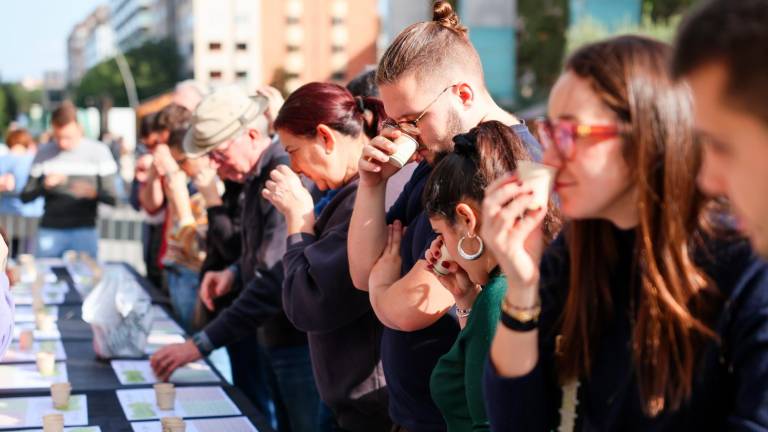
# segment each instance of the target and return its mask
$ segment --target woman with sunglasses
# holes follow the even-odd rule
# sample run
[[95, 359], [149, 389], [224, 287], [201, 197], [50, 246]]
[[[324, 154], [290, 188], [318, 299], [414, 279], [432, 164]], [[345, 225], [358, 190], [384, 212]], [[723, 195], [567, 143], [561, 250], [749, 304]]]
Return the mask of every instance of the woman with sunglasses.
[[[434, 168], [425, 186], [423, 194], [424, 206], [433, 230], [439, 235], [426, 253], [427, 269], [434, 272], [442, 284], [455, 300], [457, 316], [462, 330], [450, 350], [438, 360], [431, 377], [431, 395], [446, 421], [448, 431], [471, 431], [490, 430], [481, 391], [483, 365], [486, 360], [491, 340], [499, 319], [499, 310], [506, 287], [506, 280], [499, 270], [495, 255], [483, 247], [483, 241], [478, 235], [481, 228], [480, 204], [489, 183], [516, 169], [518, 161], [531, 160], [525, 144], [507, 125], [496, 121], [482, 123], [468, 133], [454, 136], [454, 150], [443, 158]], [[558, 226], [553, 212], [544, 223], [547, 242], [551, 239]], [[400, 229], [391, 229], [394, 240], [390, 246], [394, 253], [399, 253]]]
[[635, 36], [624, 36], [584, 47], [571, 56], [549, 99], [549, 120], [539, 130], [545, 149], [544, 162], [557, 168], [555, 185], [563, 215], [570, 220], [560, 237], [545, 250], [540, 242], [532, 242], [544, 213], [528, 210], [528, 186], [511, 176], [489, 186], [483, 206], [482, 237], [499, 262], [509, 284], [484, 381], [487, 407], [493, 430], [764, 430], [768, 425], [768, 267], [754, 256], [747, 243], [728, 231], [726, 214], [696, 190], [695, 177], [702, 160], [693, 132], [689, 89], [674, 84], [667, 71], [670, 49], [666, 44]]
[[[272, 171], [262, 194], [285, 216], [287, 227], [287, 248], [284, 258], [283, 307], [290, 321], [299, 329], [307, 333], [313, 369], [321, 398], [332, 410], [339, 427], [344, 430], [388, 431], [391, 425], [388, 415], [386, 387], [380, 360], [382, 326], [374, 314], [367, 294], [355, 289], [350, 276], [347, 251], [347, 234], [358, 185], [358, 163], [364, 145], [377, 135], [386, 116], [382, 103], [378, 99], [354, 97], [344, 87], [328, 83], [309, 83], [288, 96], [273, 125], [291, 159], [291, 168], [282, 166]], [[316, 202], [302, 184], [298, 174], [307, 176], [324, 195]]]

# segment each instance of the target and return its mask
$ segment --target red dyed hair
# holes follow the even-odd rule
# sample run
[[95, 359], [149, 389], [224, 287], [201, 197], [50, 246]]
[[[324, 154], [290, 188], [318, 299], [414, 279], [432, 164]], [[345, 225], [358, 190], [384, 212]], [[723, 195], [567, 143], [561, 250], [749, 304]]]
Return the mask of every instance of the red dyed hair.
[[370, 138], [378, 136], [382, 123], [387, 117], [383, 104], [379, 99], [367, 97], [363, 98], [354, 96], [345, 88], [336, 84], [313, 82], [300, 87], [288, 97], [279, 112], [274, 124], [275, 130], [285, 130], [296, 136], [315, 137], [318, 124], [323, 124], [345, 135], [356, 137], [363, 131]]

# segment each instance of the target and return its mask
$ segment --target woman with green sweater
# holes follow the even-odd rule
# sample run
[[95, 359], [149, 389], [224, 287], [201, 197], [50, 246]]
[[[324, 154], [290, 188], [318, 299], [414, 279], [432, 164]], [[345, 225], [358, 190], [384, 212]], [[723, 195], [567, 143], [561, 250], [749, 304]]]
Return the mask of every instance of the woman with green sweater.
[[[517, 168], [518, 161], [531, 159], [522, 141], [508, 126], [498, 122], [484, 122], [466, 134], [456, 135], [454, 151], [448, 154], [436, 165], [424, 189], [424, 205], [433, 228], [438, 236], [426, 254], [429, 270], [435, 272], [443, 286], [453, 294], [456, 302], [455, 311], [462, 329], [452, 348], [438, 361], [431, 378], [431, 391], [433, 399], [445, 418], [449, 432], [490, 430], [482, 396], [482, 372], [500, 315], [500, 306], [506, 290], [506, 280], [499, 270], [496, 258], [484, 248], [482, 240], [477, 234], [480, 229], [480, 207], [486, 186], [496, 179]], [[557, 225], [551, 213], [544, 226], [545, 236], [550, 237]], [[398, 236], [398, 229], [393, 228], [393, 238]]]

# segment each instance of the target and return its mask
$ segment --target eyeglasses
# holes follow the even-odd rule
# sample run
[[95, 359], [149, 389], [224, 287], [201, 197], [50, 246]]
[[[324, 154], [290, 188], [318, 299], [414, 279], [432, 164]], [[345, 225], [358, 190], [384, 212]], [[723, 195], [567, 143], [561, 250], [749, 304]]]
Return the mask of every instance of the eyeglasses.
[[247, 133], [247, 129], [244, 128], [235, 135], [239, 137], [235, 139], [230, 139], [225, 141], [214, 149], [209, 152], [210, 158], [218, 162], [227, 160], [227, 153], [231, 146], [233, 142], [241, 139]]
[[457, 84], [454, 84], [447, 87], [440, 92], [427, 106], [417, 117], [415, 120], [408, 120], [397, 122], [391, 119], [386, 120], [384, 123], [384, 127], [391, 127], [399, 129], [404, 133], [413, 137], [419, 136], [421, 132], [418, 123], [426, 114], [431, 107], [437, 102], [442, 95]]
[[591, 125], [581, 124], [567, 120], [562, 120], [556, 123], [551, 122], [549, 119], [542, 118], [535, 121], [535, 128], [537, 136], [541, 144], [544, 149], [554, 148], [564, 160], [569, 160], [573, 158], [576, 146], [576, 140], [587, 138], [597, 138], [606, 139], [616, 137], [620, 135], [619, 127], [613, 125]]

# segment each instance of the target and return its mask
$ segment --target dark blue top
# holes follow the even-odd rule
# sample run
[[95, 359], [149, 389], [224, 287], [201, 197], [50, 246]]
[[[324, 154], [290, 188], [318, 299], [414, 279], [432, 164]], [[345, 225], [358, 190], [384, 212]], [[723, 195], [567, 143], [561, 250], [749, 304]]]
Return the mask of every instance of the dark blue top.
[[[706, 346], [694, 376], [694, 387], [691, 399], [675, 412], [664, 411], [654, 419], [644, 415], [632, 361], [629, 295], [632, 282], [631, 269], [634, 232], [616, 230], [623, 252], [615, 269], [610, 269], [610, 282], [614, 303], [614, 320], [601, 327], [600, 346], [593, 353], [592, 376], [582, 381], [578, 391], [577, 430], [602, 431], [672, 431], [727, 430], [754, 431], [768, 429], [768, 266], [754, 255], [745, 240], [708, 241], [705, 248], [698, 249], [696, 262], [713, 279], [722, 295], [725, 304], [711, 323], [724, 343], [720, 346], [713, 342]], [[539, 363], [527, 376], [509, 379], [499, 377], [491, 364], [487, 363], [484, 378], [485, 400], [493, 431], [541, 431], [558, 429], [562, 393], [556, 381], [553, 349], [555, 335], [558, 331], [556, 322], [562, 310], [568, 287], [568, 253], [562, 236], [546, 250], [541, 266], [541, 293], [542, 309], [539, 337]]]
[[[438, 359], [448, 352], [455, 342], [460, 329], [455, 317], [451, 314], [446, 314], [429, 327], [413, 332], [403, 332], [385, 327], [382, 337], [381, 357], [389, 391], [389, 412], [393, 422], [411, 432], [439, 432], [447, 429], [442, 415], [432, 400], [430, 390], [430, 377]], [[387, 214], [387, 223], [399, 220], [408, 228], [404, 235], [401, 248], [402, 266], [402, 275], [407, 274], [429, 247], [435, 236], [422, 204], [422, 193], [432, 168], [425, 162], [421, 162], [400, 195]], [[539, 160], [541, 153], [540, 146], [523, 123], [510, 126], [526, 145], [533, 158]]]

